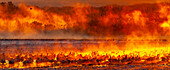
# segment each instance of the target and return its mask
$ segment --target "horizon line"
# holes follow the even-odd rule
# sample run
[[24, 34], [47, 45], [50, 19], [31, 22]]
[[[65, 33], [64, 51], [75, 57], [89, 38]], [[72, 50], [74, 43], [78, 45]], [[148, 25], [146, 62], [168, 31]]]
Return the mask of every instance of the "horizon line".
[[24, 3], [15, 4], [11, 1], [5, 2], [1, 2], [0, 0], [0, 4], [5, 3], [9, 4], [10, 3], [11, 3], [17, 6], [20, 4], [24, 4], [30, 6], [44, 7], [74, 7], [78, 4], [83, 5], [85, 7], [99, 7], [110, 6], [114, 5], [121, 6], [131, 6], [136, 5], [149, 4], [162, 4], [160, 3], [166, 4], [170, 4], [170, 2], [165, 2], [151, 3], [139, 3], [126, 5], [118, 4], [110, 4], [98, 6], [96, 6], [88, 4], [85, 4], [81, 3], [83, 4], [79, 3], [74, 4], [76, 5], [72, 5], [58, 6], [41, 6], [35, 5], [31, 5]]

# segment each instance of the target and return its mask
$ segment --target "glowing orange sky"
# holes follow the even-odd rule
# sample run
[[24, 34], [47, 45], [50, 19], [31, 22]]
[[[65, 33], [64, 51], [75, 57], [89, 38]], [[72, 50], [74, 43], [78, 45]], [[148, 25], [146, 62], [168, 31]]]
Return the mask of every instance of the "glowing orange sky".
[[0, 0], [0, 2], [6, 2], [11, 1], [15, 4], [24, 3], [31, 5], [44, 6], [71, 6], [77, 4], [75, 3], [79, 3], [88, 4], [94, 6], [100, 6], [112, 4], [127, 5], [137, 4], [142, 3], [150, 3], [165, 2], [169, 2], [170, 4], [170, 0]]

